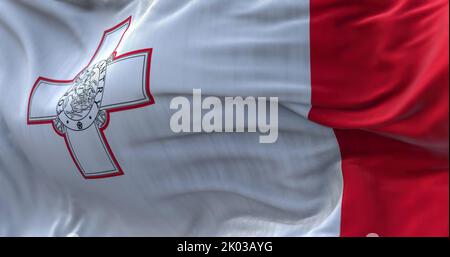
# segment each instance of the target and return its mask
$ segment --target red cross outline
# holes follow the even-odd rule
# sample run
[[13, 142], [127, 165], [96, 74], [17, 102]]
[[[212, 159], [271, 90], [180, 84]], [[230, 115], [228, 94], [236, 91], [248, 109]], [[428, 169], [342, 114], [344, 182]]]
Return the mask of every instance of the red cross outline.
[[[27, 119], [27, 125], [48, 124], [52, 124], [52, 128], [59, 136], [63, 137], [67, 149], [80, 174], [86, 179], [95, 179], [111, 177], [123, 175], [124, 173], [113, 152], [103, 131], [108, 127], [110, 118], [110, 113], [144, 107], [155, 103], [154, 99], [150, 91], [150, 72], [151, 64], [152, 48], [141, 49], [118, 55], [116, 51], [129, 27], [131, 26], [131, 22], [132, 16], [129, 17], [113, 27], [105, 30], [95, 52], [87, 65], [71, 80], [57, 80], [39, 76], [36, 80], [31, 90], [28, 98]], [[65, 134], [61, 134], [55, 127], [53, 122], [54, 118], [50, 119], [30, 120], [30, 108], [31, 98], [34, 91], [39, 82], [44, 81], [55, 83], [72, 83], [77, 77], [80, 74], [89, 67], [101, 48], [108, 33], [117, 29], [128, 22], [128, 25], [122, 35], [113, 52], [113, 61], [141, 53], [146, 53], [147, 55], [145, 84], [145, 92], [148, 97], [147, 101], [136, 104], [132, 104], [124, 106], [114, 107], [105, 109], [106, 115], [106, 123], [101, 127], [99, 129], [100, 134], [104, 142], [110, 156], [117, 168], [117, 172], [98, 175], [91, 175], [87, 176], [83, 173], [72, 152], [67, 138]]]

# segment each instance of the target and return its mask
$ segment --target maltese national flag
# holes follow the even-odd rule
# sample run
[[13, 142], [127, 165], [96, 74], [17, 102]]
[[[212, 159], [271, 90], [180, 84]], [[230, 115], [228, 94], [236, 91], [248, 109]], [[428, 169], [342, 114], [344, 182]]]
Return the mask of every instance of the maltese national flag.
[[[449, 8], [447, 0], [420, 1], [342, 0], [234, 0], [182, 1], [168, 0], [138, 1], [104, 0], [19, 1], [3, 0], [0, 4], [0, 236], [364, 236], [449, 236]], [[205, 120], [213, 107], [221, 116], [228, 98], [258, 99], [258, 119], [269, 117], [270, 123], [256, 128], [251, 125], [251, 107], [214, 120], [214, 130], [207, 130]], [[172, 120], [182, 112], [183, 105], [189, 109], [182, 113], [187, 126], [182, 132], [173, 128]], [[225, 125], [229, 117], [249, 120], [243, 127]], [[259, 139], [264, 133], [273, 135], [270, 142], [261, 143]], [[271, 99], [266, 111], [260, 108], [260, 99]]]

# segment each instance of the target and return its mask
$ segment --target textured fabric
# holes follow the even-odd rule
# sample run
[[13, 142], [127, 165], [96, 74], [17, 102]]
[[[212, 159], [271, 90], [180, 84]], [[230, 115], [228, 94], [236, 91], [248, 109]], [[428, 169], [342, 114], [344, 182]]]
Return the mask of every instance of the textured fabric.
[[309, 115], [310, 119], [336, 129], [335, 133], [341, 148], [344, 180], [344, 196], [341, 233], [345, 236], [363, 236], [373, 232], [386, 236], [448, 236], [449, 224], [448, 148], [449, 134], [449, 33], [448, 1], [360, 1], [346, 4], [342, 1], [324, 0], [311, 2], [311, 20], [312, 109]]
[[[124, 1], [120, 0], [14, 1], [0, 1], [0, 235], [25, 236], [65, 236], [75, 233], [81, 236], [365, 236], [372, 233], [381, 236], [448, 236], [448, 1], [354, 1], [322, 0], [238, 1], [209, 0], [205, 1]], [[204, 132], [174, 133], [169, 123], [175, 112], [170, 106], [173, 99], [182, 95], [193, 102], [193, 89], [201, 89], [202, 96], [231, 97], [278, 97], [278, 139], [273, 143], [263, 144], [258, 141], [259, 133], [208, 133]], [[89, 100], [92, 107], [83, 109], [82, 119], [66, 103], [77, 101], [79, 94]], [[88, 83], [95, 84], [96, 93], [89, 91]]]

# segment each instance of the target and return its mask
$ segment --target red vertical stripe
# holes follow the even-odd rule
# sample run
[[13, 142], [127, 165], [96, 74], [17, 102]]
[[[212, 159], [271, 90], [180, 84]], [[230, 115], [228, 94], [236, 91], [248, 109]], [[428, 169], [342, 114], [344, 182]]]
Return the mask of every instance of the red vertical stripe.
[[341, 232], [342, 236], [364, 236], [371, 232], [383, 236], [449, 236], [449, 124], [449, 23], [448, 0], [427, 1], [415, 0], [384, 1], [376, 0], [347, 1], [343, 0], [311, 0], [311, 36], [312, 106], [309, 119], [334, 128], [341, 152], [344, 181]]

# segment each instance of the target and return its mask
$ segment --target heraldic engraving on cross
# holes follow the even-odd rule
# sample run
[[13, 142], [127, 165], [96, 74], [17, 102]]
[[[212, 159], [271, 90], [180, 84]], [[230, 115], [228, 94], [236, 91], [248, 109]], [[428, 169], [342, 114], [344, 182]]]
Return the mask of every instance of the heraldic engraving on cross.
[[68, 151], [80, 173], [87, 179], [100, 178], [122, 175], [123, 172], [108, 142], [104, 132], [109, 122], [109, 113], [113, 112], [142, 107], [153, 104], [154, 100], [150, 92], [149, 84], [150, 68], [152, 49], [142, 49], [117, 55], [116, 51], [131, 23], [131, 16], [119, 24], [105, 31], [96, 51], [87, 66], [71, 80], [57, 80], [41, 77], [37, 79], [29, 95], [27, 121], [28, 125], [41, 124], [51, 124], [56, 133], [64, 138]]

